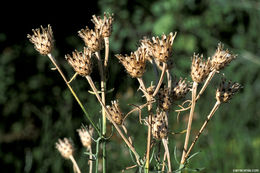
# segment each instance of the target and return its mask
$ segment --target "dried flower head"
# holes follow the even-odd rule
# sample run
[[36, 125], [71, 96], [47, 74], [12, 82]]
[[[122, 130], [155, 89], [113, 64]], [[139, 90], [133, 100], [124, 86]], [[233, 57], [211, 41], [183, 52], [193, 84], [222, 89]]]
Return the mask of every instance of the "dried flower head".
[[142, 44], [145, 44], [150, 47], [151, 54], [152, 54], [154, 58], [160, 62], [165, 62], [166, 64], [168, 60], [172, 54], [172, 45], [176, 35], [176, 33], [173, 35], [172, 31], [167, 37], [164, 33], [161, 37], [161, 39], [158, 37], [152, 37], [152, 42], [148, 41], [147, 41]]
[[122, 123], [123, 117], [123, 115], [119, 107], [118, 102], [119, 101], [114, 101], [110, 102], [113, 104], [111, 106], [107, 106], [108, 109], [114, 122], [119, 125], [123, 124]]
[[185, 80], [187, 79], [183, 79], [181, 77], [178, 81], [174, 82], [173, 88], [172, 91], [173, 98], [174, 100], [178, 100], [185, 97], [188, 92], [189, 92], [191, 88], [191, 83], [187, 81]]
[[96, 52], [100, 51], [103, 47], [103, 45], [102, 38], [100, 34], [100, 30], [97, 29], [93, 30], [92, 29], [90, 30], [87, 26], [86, 29], [82, 29], [79, 31], [78, 32], [79, 36], [82, 38], [85, 43], [85, 44], [92, 52]]
[[67, 138], [62, 139], [64, 140], [58, 139], [58, 142], [56, 142], [56, 147], [60, 153], [65, 159], [69, 159], [73, 154], [73, 150], [74, 150], [73, 148], [72, 141]]
[[102, 37], [109, 37], [111, 35], [112, 31], [112, 24], [114, 19], [113, 18], [113, 13], [112, 15], [105, 13], [104, 12], [104, 17], [102, 20], [100, 16], [95, 17], [97, 16], [93, 15], [92, 17], [94, 18], [91, 20], [95, 25], [95, 29], [101, 32]]
[[153, 95], [155, 88], [155, 87], [152, 83], [151, 86], [147, 88], [147, 92], [151, 97]]
[[123, 65], [127, 71], [131, 76], [131, 77], [135, 78], [142, 77], [145, 71], [146, 63], [147, 52], [145, 48], [143, 48], [139, 47], [138, 50], [133, 53], [132, 51], [130, 56], [126, 55], [124, 56], [120, 54], [115, 55]]
[[78, 133], [80, 137], [82, 145], [88, 149], [92, 148], [91, 147], [92, 138], [91, 138], [93, 134], [93, 129], [90, 125], [89, 127], [90, 128], [88, 128], [84, 126], [81, 127], [81, 128], [77, 130]]
[[33, 35], [27, 35], [27, 38], [29, 38], [30, 42], [34, 44], [35, 49], [41, 54], [43, 55], [47, 55], [47, 54], [51, 53], [54, 43], [53, 34], [52, 29], [50, 25], [49, 24], [47, 28], [43, 28], [41, 25], [41, 28], [33, 29]]
[[194, 54], [193, 56], [191, 68], [191, 74], [192, 80], [198, 83], [202, 82], [206, 79], [209, 74], [211, 70], [211, 65], [210, 58], [206, 59], [208, 60], [203, 60], [203, 56], [202, 54], [199, 58], [199, 54]]
[[224, 50], [224, 45], [220, 43], [219, 42], [218, 47], [215, 53], [212, 58], [211, 62], [212, 64], [212, 68], [218, 71], [219, 70], [223, 68], [229, 64], [232, 60], [236, 58], [236, 55], [231, 54], [228, 50]]
[[164, 111], [160, 111], [158, 109], [156, 115], [153, 115], [152, 118], [152, 134], [155, 139], [159, 139], [166, 138], [167, 136], [168, 129], [167, 116], [165, 112]]
[[165, 111], [169, 110], [172, 104], [173, 99], [171, 90], [168, 87], [164, 86], [164, 88], [161, 88], [158, 93], [158, 102], [159, 108]]
[[241, 87], [242, 86], [238, 83], [233, 83], [230, 81], [227, 82], [225, 78], [222, 78], [222, 80], [219, 87], [216, 92], [216, 97], [217, 101], [222, 103], [223, 102], [225, 103], [229, 101], [236, 92], [238, 92], [238, 91]]
[[72, 51], [72, 56], [68, 54], [69, 55], [65, 55], [66, 60], [69, 62], [69, 63], [74, 69], [77, 73], [84, 77], [85, 76], [90, 75], [90, 74], [92, 71], [91, 51], [88, 49], [84, 47], [84, 52], [78, 52], [76, 49], [73, 53]]

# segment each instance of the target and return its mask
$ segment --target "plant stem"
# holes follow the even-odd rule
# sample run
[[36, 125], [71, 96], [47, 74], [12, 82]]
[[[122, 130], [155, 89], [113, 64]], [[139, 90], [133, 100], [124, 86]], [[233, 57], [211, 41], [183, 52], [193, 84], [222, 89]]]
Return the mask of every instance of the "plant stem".
[[93, 165], [93, 161], [92, 160], [93, 158], [92, 153], [92, 149], [90, 145], [89, 150], [89, 154], [90, 152], [89, 159], [89, 173], [92, 173]]
[[51, 55], [53, 54], [48, 54], [48, 56], [51, 61], [54, 65], [62, 77], [66, 84], [69, 89], [76, 100], [83, 111], [85, 115], [90, 122], [93, 127], [94, 127], [97, 132], [100, 137], [101, 135], [101, 134], [99, 130], [96, 125], [95, 125], [93, 121], [82, 104], [78, 97], [70, 85], [62, 71], [56, 62], [53, 56]]
[[159, 80], [155, 90], [153, 94], [153, 96], [157, 96], [156, 95], [158, 92], [163, 81], [163, 79], [166, 69], [167, 64], [165, 63], [163, 63], [163, 67], [162, 72], [160, 78], [160, 80]]
[[81, 172], [77, 164], [77, 163], [72, 155], [70, 157], [71, 162], [72, 160], [73, 166], [73, 167], [76, 171], [76, 173], [81, 173]]
[[198, 94], [196, 98], [196, 102], [198, 100], [205, 90], [210, 82], [214, 76], [216, 72], [215, 68], [213, 71], [211, 71], [206, 80], [203, 86]]
[[219, 107], [221, 103], [217, 101], [212, 109], [210, 113], [207, 117], [207, 118], [202, 126], [199, 131], [197, 135], [189, 148], [185, 156], [184, 161], [185, 162], [190, 153], [198, 139], [206, 127], [208, 123], [213, 116], [216, 111]]
[[106, 114], [106, 115], [108, 118], [112, 123], [118, 132], [119, 134], [122, 138], [129, 148], [134, 154], [137, 160], [137, 163], [140, 164], [139, 161], [140, 157], [134, 148], [124, 135], [118, 125], [114, 122], [110, 113], [103, 102], [102, 101], [94, 84], [91, 77], [90, 76], [86, 76], [86, 78], [92, 89], [95, 93], [96, 97], [102, 106], [103, 107], [104, 107]]
[[188, 122], [186, 135], [185, 140], [183, 151], [181, 162], [181, 164], [184, 164], [185, 159], [184, 159], [186, 154], [189, 141], [190, 134], [192, 122], [195, 108], [196, 100], [196, 93], [198, 84], [197, 82], [193, 82], [192, 93], [192, 103], [190, 111], [189, 119]]
[[[96, 56], [98, 60], [98, 65], [100, 73], [101, 81], [101, 92], [102, 102], [105, 103], [106, 103], [105, 95], [106, 89], [106, 81], [104, 71], [103, 64], [101, 59], [100, 52], [96, 52]], [[107, 172], [106, 171], [106, 140], [103, 140], [102, 145], [102, 163], [103, 173]], [[106, 115], [104, 107], [102, 107], [102, 136], [105, 136], [106, 134]]]
[[171, 162], [169, 150], [168, 145], [168, 140], [164, 138], [162, 140], [165, 151], [167, 157], [168, 165], [168, 172], [172, 172], [171, 167]]

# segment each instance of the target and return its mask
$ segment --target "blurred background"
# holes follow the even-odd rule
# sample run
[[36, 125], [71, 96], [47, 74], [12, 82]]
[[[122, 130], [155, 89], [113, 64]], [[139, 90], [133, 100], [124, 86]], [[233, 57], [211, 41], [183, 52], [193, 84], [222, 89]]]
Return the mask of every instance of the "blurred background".
[[[138, 41], [145, 36], [151, 37], [177, 31], [177, 36], [173, 45], [174, 70], [172, 74], [189, 79], [191, 57], [194, 52], [201, 53], [206, 57], [210, 56], [214, 53], [218, 43], [222, 42], [229, 50], [238, 55], [237, 59], [216, 76], [199, 102], [196, 108], [192, 134], [196, 134], [205, 118], [215, 103], [215, 91], [223, 72], [227, 78], [242, 84], [244, 88], [227, 104], [221, 105], [205, 132], [201, 137], [193, 151], [201, 151], [188, 166], [192, 168], [205, 168], [202, 172], [209, 172], [222, 173], [231, 172], [235, 169], [260, 169], [260, 100], [260, 39], [259, 35], [260, 27], [260, 2], [256, 0], [160, 0], [100, 0], [95, 1], [54, 4], [46, 1], [36, 4], [26, 4], [22, 2], [5, 6], [7, 11], [1, 11], [0, 44], [0, 166], [2, 172], [38, 172], [42, 173], [51, 172], [73, 172], [72, 166], [70, 162], [62, 158], [55, 148], [55, 142], [60, 138], [69, 137], [75, 142], [75, 158], [83, 172], [87, 171], [87, 159], [76, 131], [83, 124], [88, 124], [80, 108], [70, 93], [62, 79], [56, 71], [51, 71], [52, 66], [47, 57], [39, 55], [25, 36], [32, 33], [31, 29], [37, 28], [41, 25], [51, 24], [54, 33], [55, 43], [54, 54], [65, 73], [70, 78], [73, 74], [73, 69], [65, 62], [64, 55], [76, 49], [81, 50], [85, 44], [77, 35], [77, 31], [87, 26], [94, 28], [91, 19], [93, 14], [102, 16], [104, 12], [114, 13], [113, 33], [110, 39], [110, 61], [108, 85], [108, 89], [114, 88], [113, 92], [107, 95], [107, 103], [114, 99], [119, 99], [122, 110], [125, 114], [133, 108], [127, 104], [141, 104], [145, 102], [138, 90], [138, 82], [128, 76], [114, 55], [120, 53], [127, 54], [137, 49]], [[108, 152], [108, 172], [119, 172], [129, 166], [133, 165], [127, 149], [115, 132], [107, 146]], [[76, 90], [90, 115], [98, 124], [101, 109], [94, 96], [88, 92], [89, 86], [84, 78], [78, 77], [72, 83], [72, 87]], [[139, 124], [138, 119], [138, 114], [131, 114], [126, 123], [137, 150], [142, 156], [145, 152], [146, 136], [146, 127]], [[170, 130], [176, 132], [184, 130], [188, 112], [183, 112], [178, 123], [176, 113], [172, 111], [170, 115]], [[169, 148], [173, 157], [175, 145], [177, 148], [176, 156], [180, 159], [184, 139], [184, 135], [171, 135]], [[155, 78], [150, 65], [144, 77], [147, 86]], [[96, 66], [92, 76], [97, 85], [100, 80]], [[178, 168], [176, 162], [172, 158], [174, 169]], [[173, 110], [177, 108], [180, 103], [174, 103]], [[125, 172], [135, 172], [134, 169]], [[112, 129], [110, 124], [107, 129]]]

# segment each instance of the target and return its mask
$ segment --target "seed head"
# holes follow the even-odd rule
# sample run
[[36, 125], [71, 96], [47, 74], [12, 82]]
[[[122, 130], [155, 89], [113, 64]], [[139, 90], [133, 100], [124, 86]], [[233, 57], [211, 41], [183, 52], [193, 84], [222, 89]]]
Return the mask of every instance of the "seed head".
[[223, 102], [225, 103], [229, 101], [236, 92], [238, 92], [238, 91], [241, 87], [242, 86], [238, 83], [233, 83], [230, 81], [226, 82], [226, 79], [224, 78], [223, 77], [219, 87], [216, 92], [216, 97], [217, 101], [223, 103]]
[[120, 125], [122, 124], [123, 116], [123, 115], [119, 107], [118, 102], [119, 101], [114, 101], [110, 102], [113, 104], [111, 106], [107, 106], [108, 109], [111, 115], [113, 120], [116, 124]]
[[51, 52], [53, 48], [54, 42], [52, 29], [50, 25], [49, 24], [47, 28], [43, 28], [41, 25], [41, 28], [33, 29], [33, 35], [27, 35], [27, 38], [29, 38], [30, 42], [34, 44], [34, 48], [41, 54], [43, 55], [47, 55], [47, 54], [51, 53]]
[[192, 80], [198, 83], [202, 82], [206, 79], [209, 74], [211, 70], [211, 65], [210, 58], [206, 59], [208, 60], [203, 60], [203, 56], [202, 54], [199, 58], [199, 54], [194, 54], [193, 56], [191, 70], [191, 74]]
[[100, 34], [100, 30], [98, 29], [92, 30], [92, 29], [90, 30], [87, 26], [86, 29], [82, 29], [79, 31], [78, 32], [79, 36], [82, 38], [85, 43], [85, 44], [91, 51], [92, 52], [96, 52], [100, 51], [103, 47], [103, 45], [102, 38]]
[[184, 79], [180, 78], [179, 81], [176, 81], [173, 86], [172, 92], [173, 98], [174, 100], [178, 100], [185, 97], [188, 92], [190, 91], [191, 87], [191, 83], [187, 81], [185, 80], [187, 79]]
[[152, 42], [147, 41], [149, 42], [145, 43], [150, 46], [151, 53], [155, 59], [159, 61], [159, 62], [163, 62], [167, 63], [168, 60], [172, 54], [172, 45], [176, 35], [176, 32], [174, 36], [172, 32], [167, 36], [164, 33], [161, 37], [161, 39], [158, 37], [152, 37]]
[[152, 118], [152, 134], [155, 139], [159, 139], [166, 138], [167, 136], [168, 129], [166, 113], [162, 111], [162, 112], [158, 110], [157, 109], [156, 115], [153, 115]]
[[172, 94], [170, 90], [171, 89], [164, 86], [164, 88], [161, 88], [158, 93], [158, 98], [159, 96], [158, 100], [159, 102], [158, 104], [160, 109], [164, 110], [165, 111], [169, 110], [172, 104], [173, 99]]
[[142, 77], [145, 71], [146, 63], [147, 52], [145, 48], [143, 48], [139, 47], [138, 50], [133, 53], [132, 51], [130, 56], [126, 55], [124, 56], [120, 54], [115, 55], [123, 65], [128, 73], [134, 78]]
[[113, 18], [113, 13], [112, 15], [105, 13], [104, 12], [104, 17], [102, 20], [100, 16], [95, 17], [97, 16], [93, 15], [92, 17], [94, 18], [91, 20], [95, 25], [95, 30], [97, 30], [101, 32], [102, 37], [109, 37], [111, 35], [112, 31], [112, 24], [114, 19]]
[[84, 47], [84, 52], [78, 52], [76, 49], [73, 53], [72, 51], [72, 56], [68, 54], [64, 56], [66, 57], [65, 58], [74, 69], [77, 73], [84, 77], [85, 76], [90, 75], [90, 74], [92, 71], [91, 51], [87, 48]]
[[218, 71], [221, 69], [222, 69], [229, 64], [232, 60], [236, 58], [236, 55], [231, 54], [228, 50], [224, 50], [224, 45], [220, 43], [219, 42], [218, 47], [215, 53], [212, 58], [211, 62], [212, 64], [212, 68]]
[[90, 125], [89, 127], [90, 128], [88, 128], [84, 126], [81, 127], [81, 128], [77, 130], [78, 133], [80, 137], [82, 145], [88, 149], [92, 148], [91, 147], [92, 138], [91, 138], [93, 134], [93, 129]]
[[58, 139], [58, 142], [56, 142], [56, 147], [60, 153], [65, 159], [69, 159], [73, 154], [73, 150], [74, 150], [73, 148], [72, 141], [67, 138], [62, 139], [64, 140]]

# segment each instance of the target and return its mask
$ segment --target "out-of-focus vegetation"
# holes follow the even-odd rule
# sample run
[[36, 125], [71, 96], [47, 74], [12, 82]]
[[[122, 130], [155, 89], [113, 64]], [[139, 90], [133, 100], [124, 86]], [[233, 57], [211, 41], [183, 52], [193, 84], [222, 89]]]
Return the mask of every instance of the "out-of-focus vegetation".
[[[192, 52], [203, 53], [205, 57], [210, 56], [214, 53], [218, 42], [222, 42], [228, 48], [239, 56], [224, 71], [227, 78], [240, 83], [245, 87], [229, 103], [221, 106], [210, 123], [205, 134], [200, 139], [194, 151], [203, 151], [192, 160], [190, 167], [195, 168], [206, 167], [202, 172], [214, 172], [218, 173], [229, 172], [237, 168], [259, 168], [260, 158], [260, 110], [260, 72], [260, 39], [259, 35], [260, 25], [260, 2], [251, 0], [215, 0], [211, 1], [203, 0], [164, 0], [160, 1], [138, 0], [133, 1], [127, 0], [98, 0], [99, 16], [105, 11], [113, 13], [115, 19], [110, 47], [111, 47], [108, 89], [114, 88], [114, 92], [109, 94], [107, 100], [118, 98], [124, 113], [130, 110], [129, 103], [140, 104], [145, 101], [140, 99], [141, 93], [136, 91], [138, 86], [136, 81], [128, 76], [113, 55], [117, 53], [129, 53], [137, 48], [138, 40], [145, 36], [150, 37], [156, 35], [167, 34], [172, 31], [179, 32], [173, 45], [173, 55], [175, 68], [174, 75], [189, 78]], [[50, 70], [51, 66], [48, 58], [38, 54], [26, 38], [26, 34], [32, 32], [28, 30], [15, 44], [1, 47], [0, 62], [0, 111], [1, 115], [0, 128], [0, 162], [2, 170], [10, 172], [73, 172], [70, 163], [64, 160], [55, 149], [54, 144], [61, 137], [71, 137], [75, 143], [75, 157], [82, 169], [87, 171], [87, 157], [83, 152], [76, 130], [82, 123], [87, 124], [82, 112], [57, 72]], [[64, 53], [70, 53], [74, 48], [81, 49], [83, 44], [76, 32], [90, 23], [84, 22], [80, 25], [73, 25], [70, 35], [64, 35], [61, 27], [57, 24], [52, 24], [57, 45], [54, 53], [67, 75], [72, 77], [73, 71], [64, 60]], [[127, 149], [116, 134], [107, 145], [108, 151], [108, 172], [119, 172], [126, 167], [132, 165]], [[215, 102], [214, 93], [221, 75], [220, 73], [210, 85], [207, 91], [200, 100], [196, 109], [196, 118], [193, 124], [193, 134], [195, 134]], [[87, 92], [89, 88], [86, 81], [80, 77], [71, 83], [88, 110], [98, 124], [100, 116], [100, 109], [94, 96]], [[138, 152], [145, 152], [146, 134], [146, 129], [138, 124], [138, 115], [134, 114], [129, 117], [127, 121], [129, 132], [133, 137]], [[183, 124], [187, 117], [186, 113], [181, 114], [179, 124], [174, 110], [171, 114], [170, 130], [180, 131], [184, 128]], [[184, 135], [170, 136], [170, 149], [173, 156], [174, 146], [178, 148], [177, 157], [180, 158], [184, 139]], [[9, 39], [7, 33], [0, 33], [0, 43], [4, 45]], [[144, 77], [145, 81], [155, 80], [149, 69]], [[99, 81], [98, 72], [96, 69], [92, 75], [95, 81]], [[87, 16], [84, 20], [88, 22], [91, 16]], [[63, 44], [59, 39], [63, 35]], [[175, 169], [177, 164], [173, 163]]]

